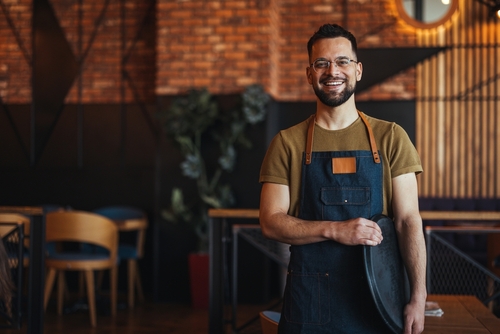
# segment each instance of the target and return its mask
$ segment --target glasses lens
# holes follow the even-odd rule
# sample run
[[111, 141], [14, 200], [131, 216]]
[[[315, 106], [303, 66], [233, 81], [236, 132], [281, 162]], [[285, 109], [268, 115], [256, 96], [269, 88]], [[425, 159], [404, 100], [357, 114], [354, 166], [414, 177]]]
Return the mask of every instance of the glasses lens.
[[335, 59], [335, 62], [338, 67], [347, 67], [350, 63], [352, 61], [348, 58], [339, 58]]
[[325, 60], [316, 60], [313, 64], [313, 69], [317, 72], [322, 72], [329, 68], [330, 62]]

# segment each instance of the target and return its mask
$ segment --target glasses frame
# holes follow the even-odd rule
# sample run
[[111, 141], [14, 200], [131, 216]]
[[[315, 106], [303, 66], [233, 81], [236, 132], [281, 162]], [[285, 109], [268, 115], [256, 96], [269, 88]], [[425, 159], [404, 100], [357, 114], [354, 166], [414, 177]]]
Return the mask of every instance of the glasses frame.
[[[320, 58], [317, 59], [313, 61], [310, 65], [314, 71], [315, 72], [319, 74], [324, 72], [330, 68], [333, 62], [337, 68], [345, 68], [351, 64], [351, 63], [355, 63], [357, 64], [360, 62], [344, 56], [341, 56], [336, 58], [332, 61], [326, 59]], [[317, 70], [314, 64], [319, 61], [323, 61], [328, 63], [328, 67], [326, 69], [322, 70]], [[346, 61], [349, 63], [345, 66], [339, 65], [339, 63], [337, 63], [341, 60]]]

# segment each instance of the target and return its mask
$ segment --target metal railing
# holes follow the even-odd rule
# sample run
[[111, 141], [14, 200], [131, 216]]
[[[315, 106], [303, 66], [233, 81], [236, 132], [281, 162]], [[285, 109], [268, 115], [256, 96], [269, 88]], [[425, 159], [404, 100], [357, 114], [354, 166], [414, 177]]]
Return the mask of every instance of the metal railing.
[[472, 227], [439, 227], [427, 226], [426, 231], [427, 253], [427, 289], [429, 294], [474, 295], [486, 305], [500, 297], [500, 278], [490, 271], [471, 256], [451, 243], [446, 239], [445, 235], [451, 233], [500, 233], [500, 228], [485, 228], [479, 229]]
[[3, 236], [0, 240], [3, 243], [10, 269], [11, 277], [13, 283], [15, 287], [13, 294], [12, 300], [8, 301], [0, 301], [0, 328], [10, 328], [19, 329], [21, 326], [21, 322], [23, 311], [23, 271], [25, 254], [24, 243], [24, 224], [12, 223], [0, 223], [4, 226], [8, 226], [12, 228], [12, 230]]

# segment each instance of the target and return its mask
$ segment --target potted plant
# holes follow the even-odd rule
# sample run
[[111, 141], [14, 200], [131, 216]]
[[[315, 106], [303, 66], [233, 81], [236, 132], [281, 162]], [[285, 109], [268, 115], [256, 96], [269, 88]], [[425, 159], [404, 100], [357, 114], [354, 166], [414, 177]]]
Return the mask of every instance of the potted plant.
[[[237, 151], [241, 148], [251, 148], [252, 144], [246, 133], [249, 127], [264, 120], [266, 113], [266, 106], [270, 99], [268, 95], [260, 85], [252, 85], [247, 87], [241, 95], [237, 106], [228, 110], [221, 110], [214, 96], [206, 89], [194, 89], [189, 91], [187, 95], [175, 98], [168, 108], [159, 111], [157, 115], [168, 139], [172, 141], [180, 151], [184, 159], [180, 166], [182, 175], [195, 181], [196, 185], [196, 196], [190, 196], [190, 201], [186, 202], [184, 198], [184, 191], [176, 187], [172, 189], [171, 202], [168, 208], [162, 211], [162, 217], [168, 222], [180, 224], [187, 224], [192, 227], [198, 238], [197, 254], [190, 255], [190, 262], [199, 262], [199, 256], [204, 257], [206, 262], [204, 269], [208, 275], [208, 208], [226, 208], [235, 205], [231, 185], [222, 181], [223, 175], [233, 171], [237, 161]], [[208, 277], [206, 285], [207, 293], [206, 301], [208, 304]], [[197, 274], [193, 276], [202, 276], [206, 274]]]

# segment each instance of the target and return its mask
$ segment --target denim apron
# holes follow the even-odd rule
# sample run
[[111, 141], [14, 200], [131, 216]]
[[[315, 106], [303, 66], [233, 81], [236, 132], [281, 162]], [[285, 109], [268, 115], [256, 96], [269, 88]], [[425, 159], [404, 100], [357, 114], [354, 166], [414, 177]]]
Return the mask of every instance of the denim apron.
[[[291, 253], [283, 302], [283, 308], [279, 326], [279, 333], [285, 334], [304, 333], [341, 333], [354, 334], [381, 333], [385, 334], [391, 332], [378, 313], [370, 292], [364, 268], [364, 262], [361, 245], [349, 246], [331, 240], [321, 242], [290, 247]], [[376, 214], [382, 213], [383, 207], [382, 193], [383, 185], [382, 165], [371, 128], [364, 115], [358, 112], [367, 129], [367, 136], [370, 143], [371, 151], [352, 151], [312, 152], [315, 121], [315, 115], [311, 116], [307, 138], [306, 151], [303, 158], [299, 218], [306, 220], [321, 220], [342, 221], [353, 218], [362, 217], [368, 219]]]

